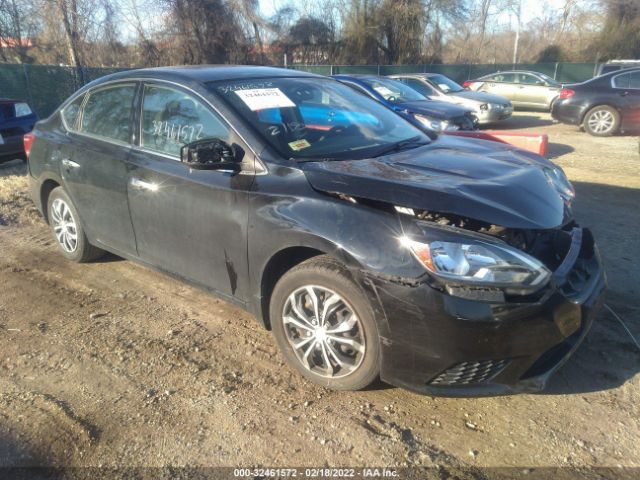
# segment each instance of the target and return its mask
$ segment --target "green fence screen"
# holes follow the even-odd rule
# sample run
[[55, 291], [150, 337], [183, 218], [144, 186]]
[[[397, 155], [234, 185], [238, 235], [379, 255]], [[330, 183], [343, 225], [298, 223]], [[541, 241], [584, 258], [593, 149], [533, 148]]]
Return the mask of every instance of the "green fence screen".
[[[87, 83], [100, 77], [125, 69], [111, 68], [84, 68], [79, 70], [72, 67], [47, 65], [15, 64], [0, 64], [0, 98], [10, 98], [26, 100], [31, 104], [41, 118], [48, 116], [67, 98], [75, 91]], [[513, 64], [423, 64], [419, 65], [294, 65], [288, 67], [322, 75], [343, 74], [364, 74], [387, 75], [400, 73], [427, 72], [441, 73], [461, 83], [466, 80], [498, 71], [513, 69]], [[515, 65], [516, 69], [537, 71], [548, 75], [563, 83], [581, 82], [592, 77], [596, 67], [596, 63], [537, 63]]]

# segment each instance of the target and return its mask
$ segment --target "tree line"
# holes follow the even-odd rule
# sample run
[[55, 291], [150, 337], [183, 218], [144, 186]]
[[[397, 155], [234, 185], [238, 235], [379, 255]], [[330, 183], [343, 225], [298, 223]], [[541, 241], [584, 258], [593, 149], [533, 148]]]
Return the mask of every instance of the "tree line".
[[257, 0], [0, 0], [0, 62], [58, 64], [86, 67], [108, 66], [121, 67], [216, 63], [265, 64], [380, 64], [549, 62], [562, 61], [600, 61], [617, 58], [640, 58], [640, 0], [566, 0], [550, 2], [546, 0], [314, 0], [283, 1], [263, 0], [278, 8], [266, 8]]

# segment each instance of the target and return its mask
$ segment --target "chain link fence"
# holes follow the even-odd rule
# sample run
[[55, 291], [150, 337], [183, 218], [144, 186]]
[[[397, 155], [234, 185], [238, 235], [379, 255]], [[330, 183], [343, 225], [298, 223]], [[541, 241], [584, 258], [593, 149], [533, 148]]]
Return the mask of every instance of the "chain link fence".
[[[68, 97], [85, 84], [102, 76], [126, 69], [116, 68], [77, 68], [65, 66], [20, 64], [0, 64], [0, 98], [10, 98], [28, 101], [41, 118], [48, 116]], [[418, 65], [297, 65], [288, 67], [324, 75], [341, 74], [365, 74], [388, 75], [400, 73], [430, 72], [443, 74], [460, 83], [464, 81], [495, 72], [513, 69], [513, 64], [422, 64]], [[594, 75], [597, 64], [593, 63], [537, 63], [535, 64], [517, 64], [514, 69], [538, 71], [546, 74], [563, 83], [581, 82], [590, 78]]]
[[500, 71], [511, 70], [529, 70], [543, 73], [562, 83], [572, 83], [581, 82], [590, 78], [595, 74], [597, 64], [589, 61], [584, 63], [541, 63], [501, 64], [427, 64], [405, 65], [295, 65], [288, 68], [306, 71], [323, 75], [344, 74], [364, 74], [387, 75], [406, 73], [441, 73], [460, 83], [470, 79]]
[[87, 68], [77, 69], [73, 67], [49, 65], [11, 64], [0, 64], [0, 98], [8, 98], [26, 100], [35, 110], [42, 119], [50, 114], [67, 98], [73, 93], [87, 83], [102, 76], [122, 70], [117, 68]]

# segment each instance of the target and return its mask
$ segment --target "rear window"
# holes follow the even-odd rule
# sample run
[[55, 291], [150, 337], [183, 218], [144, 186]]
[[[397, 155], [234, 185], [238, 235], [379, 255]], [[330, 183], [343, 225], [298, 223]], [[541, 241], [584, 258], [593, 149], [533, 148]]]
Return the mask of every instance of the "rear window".
[[131, 117], [136, 88], [134, 84], [112, 86], [91, 92], [84, 106], [80, 123], [80, 131], [86, 133], [125, 143], [129, 143], [131, 132]]
[[613, 78], [612, 83], [615, 88], [627, 89], [628, 88], [636, 89], [640, 89], [640, 72], [631, 72], [617, 75]]
[[18, 118], [29, 116], [33, 114], [32, 110], [28, 104], [23, 102], [20, 102], [15, 104], [15, 116]]
[[485, 81], [493, 82], [497, 82], [514, 83], [515, 79], [515, 75], [512, 73], [505, 73], [503, 74], [497, 74], [489, 76], [484, 78]]
[[77, 122], [82, 104], [82, 103], [86, 95], [81, 95], [65, 107], [62, 111], [62, 116], [66, 127], [70, 130], [77, 130]]

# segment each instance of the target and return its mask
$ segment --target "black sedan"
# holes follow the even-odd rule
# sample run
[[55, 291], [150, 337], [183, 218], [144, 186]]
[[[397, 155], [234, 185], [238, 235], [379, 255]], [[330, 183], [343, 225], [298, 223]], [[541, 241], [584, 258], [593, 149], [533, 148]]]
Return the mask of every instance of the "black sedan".
[[560, 168], [546, 159], [504, 144], [443, 136], [435, 140], [387, 108], [332, 79], [301, 72], [267, 67], [193, 67], [150, 69], [116, 73], [93, 82], [69, 98], [52, 116], [36, 125], [29, 161], [31, 195], [46, 219], [62, 255], [75, 262], [95, 260], [106, 250], [171, 274], [208, 289], [254, 314], [265, 328], [271, 329], [286, 361], [309, 380], [333, 389], [361, 389], [380, 377], [389, 383], [434, 395], [483, 395], [538, 390], [583, 340], [603, 299], [603, 272], [592, 235], [577, 224], [572, 215], [573, 189]]
[[0, 163], [18, 158], [25, 159], [25, 153], [23, 143], [23, 138], [25, 134], [31, 131], [38, 118], [27, 102], [9, 99], [0, 99]]
[[587, 133], [596, 136], [609, 136], [619, 132], [640, 133], [640, 68], [617, 71], [594, 78], [579, 84], [565, 86], [560, 93], [559, 100], [554, 103], [551, 116], [560, 122], [582, 126]]

